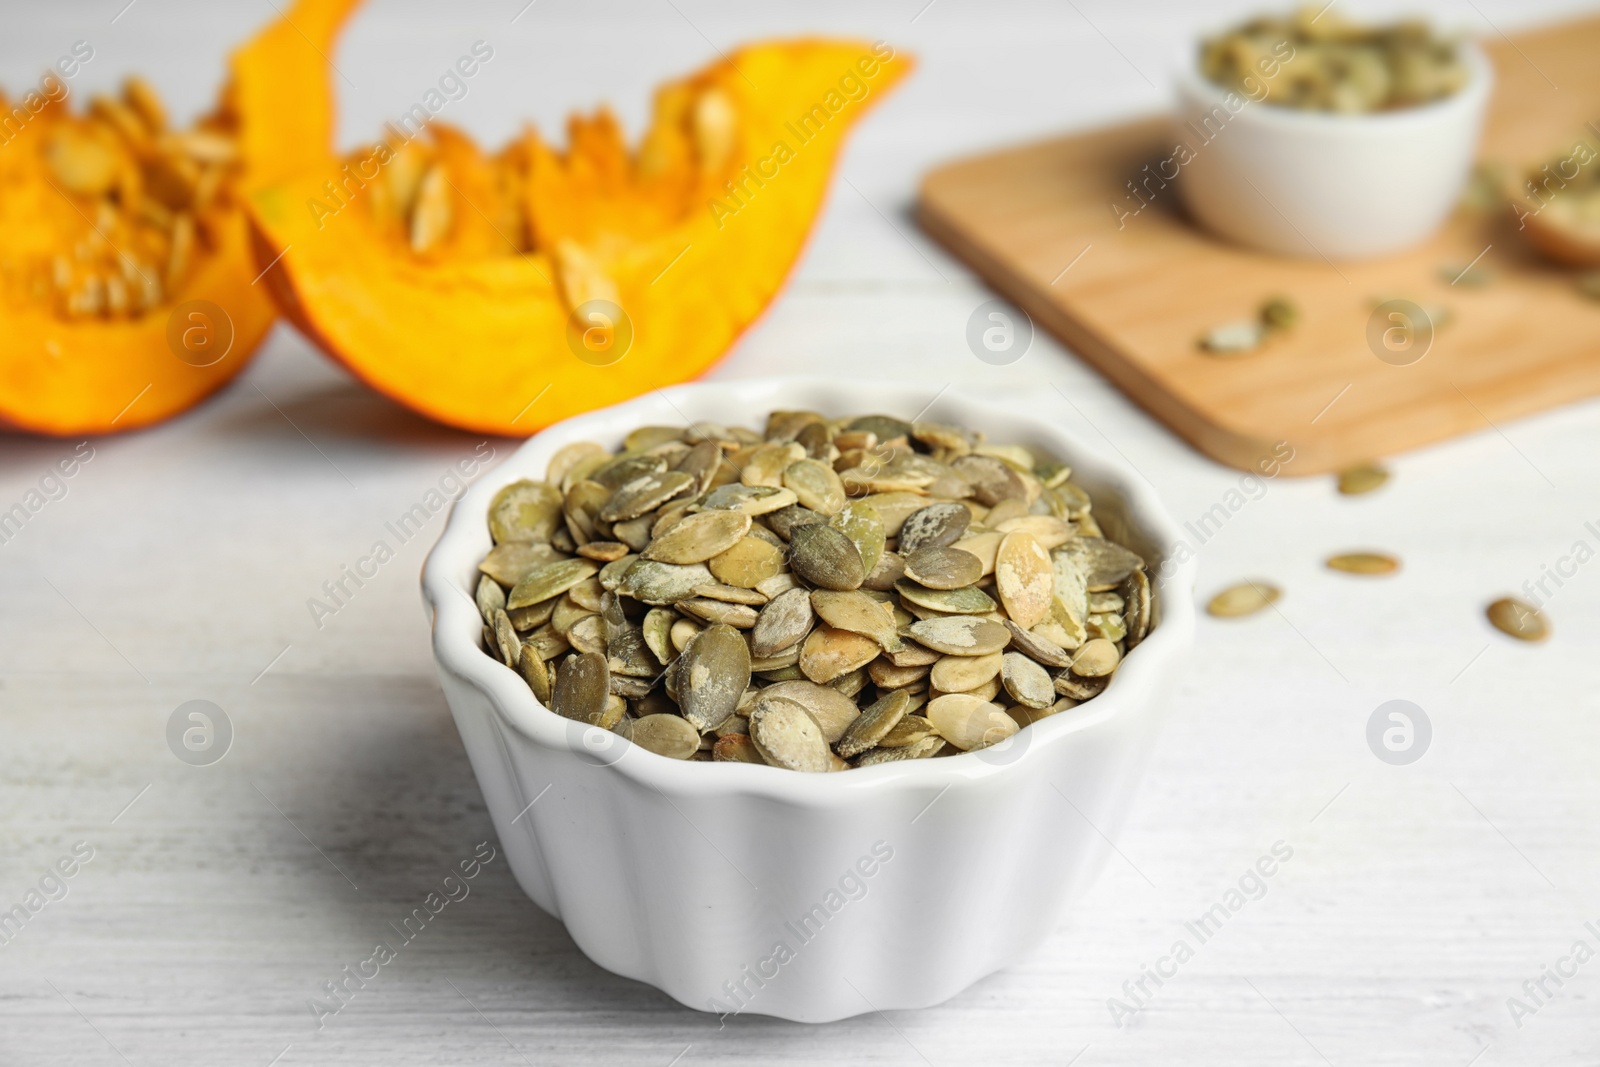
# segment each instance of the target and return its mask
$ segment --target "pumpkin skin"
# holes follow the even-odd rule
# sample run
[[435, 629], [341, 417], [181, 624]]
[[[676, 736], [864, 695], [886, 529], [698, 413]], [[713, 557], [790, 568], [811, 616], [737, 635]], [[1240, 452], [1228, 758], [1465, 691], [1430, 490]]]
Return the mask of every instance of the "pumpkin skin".
[[[699, 375], [721, 356], [773, 298], [808, 236], [847, 129], [910, 69], [912, 62], [882, 43], [809, 39], [752, 45], [657, 93], [653, 126], [631, 154], [609, 113], [570, 120], [568, 151], [557, 154], [530, 131], [492, 158], [455, 131], [436, 122], [352, 157], [353, 180], [334, 190], [313, 176], [260, 191], [250, 201], [256, 254], [284, 314], [312, 341], [377, 390], [433, 420], [475, 432], [522, 436], [558, 420]], [[436, 240], [419, 239], [418, 150], [449, 178], [435, 187], [450, 223]], [[626, 320], [592, 308], [596, 300], [620, 307]]]
[[[0, 292], [7, 328], [0, 342], [0, 427], [66, 437], [120, 432], [154, 424], [189, 409], [242, 371], [275, 320], [276, 310], [264, 285], [252, 285], [256, 271], [242, 199], [251, 189], [309, 167], [333, 165], [331, 97], [322, 53], [331, 53], [339, 27], [358, 0], [297, 0], [290, 10], [230, 57], [230, 79], [216, 111], [194, 128], [230, 137], [236, 152], [232, 173], [198, 224], [202, 232], [190, 269], [151, 306], [131, 317], [66, 316], [39, 294], [37, 283], [10, 276]], [[43, 107], [0, 154], [0, 252], [8, 267], [32, 257], [67, 251], [98, 228], [90, 220], [91, 204], [60, 189], [46, 160], [53, 134], [81, 127], [84, 120], [68, 113], [64, 100]], [[219, 343], [227, 334], [203, 309], [195, 319], [183, 305], [203, 300], [224, 310], [232, 326], [231, 346], [208, 366], [209, 352], [180, 359], [168, 339], [199, 327], [202, 338]]]

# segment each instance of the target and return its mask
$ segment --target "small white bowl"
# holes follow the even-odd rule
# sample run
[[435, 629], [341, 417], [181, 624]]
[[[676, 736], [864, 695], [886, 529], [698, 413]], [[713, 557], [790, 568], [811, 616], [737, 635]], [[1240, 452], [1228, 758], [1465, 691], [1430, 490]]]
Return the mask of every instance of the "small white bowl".
[[1177, 69], [1176, 137], [1193, 151], [1193, 158], [1178, 168], [1177, 189], [1190, 214], [1205, 227], [1235, 242], [1273, 253], [1340, 260], [1380, 256], [1415, 245], [1433, 233], [1455, 207], [1470, 176], [1493, 79], [1492, 66], [1479, 48], [1464, 42], [1460, 52], [1469, 70], [1469, 82], [1450, 97], [1416, 107], [1372, 114], [1346, 115], [1269, 105], [1212, 84], [1199, 69], [1200, 46], [1191, 46]]
[[1107, 533], [1141, 552], [1150, 563], [1157, 622], [1099, 698], [1022, 730], [1008, 744], [983, 751], [821, 775], [743, 764], [675, 761], [646, 751], [607, 731], [560, 717], [540, 705], [520, 676], [483, 652], [474, 594], [477, 564], [490, 546], [486, 507], [497, 490], [520, 477], [542, 478], [551, 454], [567, 443], [588, 439], [613, 447], [636, 426], [702, 420], [761, 427], [770, 409], [805, 408], [832, 414], [888, 412], [908, 419], [929, 403], [929, 386], [767, 379], [678, 386], [555, 425], [533, 438], [462, 496], [424, 567], [423, 584], [441, 682], [507, 858], [520, 885], [541, 908], [562, 920], [582, 952], [608, 971], [651, 984], [691, 1008], [821, 1023], [871, 1011], [935, 1005], [1030, 951], [1051, 933], [1069, 899], [1089, 885], [1126, 813], [1193, 637], [1193, 561], [1173, 556], [1181, 534], [1144, 480], [1126, 465], [1097, 454], [1048, 421], [968, 400], [943, 397], [923, 416], [985, 430], [993, 440], [1031, 445], [1072, 464]]

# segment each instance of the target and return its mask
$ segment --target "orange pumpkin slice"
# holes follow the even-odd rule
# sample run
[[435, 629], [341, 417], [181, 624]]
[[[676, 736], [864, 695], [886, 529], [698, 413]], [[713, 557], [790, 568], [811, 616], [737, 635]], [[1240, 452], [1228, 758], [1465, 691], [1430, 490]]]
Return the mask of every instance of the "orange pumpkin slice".
[[75, 113], [60, 81], [0, 107], [12, 120], [0, 159], [0, 302], [7, 324], [0, 342], [0, 425], [56, 435], [103, 434], [149, 425], [186, 410], [241, 371], [274, 321], [276, 311], [251, 255], [242, 199], [251, 188], [312, 166], [333, 167], [331, 102], [323, 58], [355, 0], [301, 0], [232, 58], [230, 82], [217, 109], [184, 131], [171, 128], [156, 93], [141, 79], [129, 78], [120, 96], [94, 96], [85, 110]]
[[493, 156], [442, 123], [389, 128], [386, 141], [353, 156], [333, 183], [316, 174], [260, 192], [251, 201], [258, 256], [284, 313], [313, 341], [379, 391], [439, 422], [480, 432], [523, 436], [548, 423], [696, 376], [717, 360], [770, 301], [799, 253], [825, 194], [845, 133], [912, 65], [885, 44], [801, 39], [750, 46], [657, 93], [652, 127], [632, 152], [609, 112], [570, 119], [567, 150], [559, 153], [530, 131]]

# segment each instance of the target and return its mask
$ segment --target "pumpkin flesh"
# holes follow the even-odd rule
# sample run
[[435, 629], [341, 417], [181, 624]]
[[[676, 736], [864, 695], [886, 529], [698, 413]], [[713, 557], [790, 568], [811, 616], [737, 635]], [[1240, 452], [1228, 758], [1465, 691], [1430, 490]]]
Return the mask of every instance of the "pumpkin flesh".
[[803, 40], [750, 46], [657, 93], [652, 127], [632, 152], [609, 112], [570, 120], [567, 150], [559, 153], [530, 130], [492, 157], [442, 123], [401, 133], [350, 160], [354, 180], [333, 188], [310, 178], [262, 190], [251, 201], [257, 254], [285, 314], [322, 348], [387, 396], [442, 423], [481, 432], [524, 436], [554, 421], [699, 375], [720, 357], [771, 300], [802, 247], [825, 193], [845, 132], [911, 65], [886, 46], [846, 41]]
[[[190, 408], [242, 370], [274, 321], [276, 310], [263, 286], [251, 285], [257, 274], [242, 205], [246, 193], [264, 181], [331, 161], [331, 105], [321, 57], [355, 0], [299, 0], [289, 13], [232, 56], [231, 79], [218, 108], [184, 131], [169, 127], [157, 95], [142, 80], [130, 77], [120, 96], [95, 96], [82, 114], [68, 108], [66, 94], [35, 111], [19, 100], [29, 118], [0, 155], [0, 298], [9, 328], [0, 343], [0, 425], [54, 435], [99, 434], [150, 425]], [[301, 38], [289, 21], [320, 37]], [[209, 305], [221, 310], [228, 323], [219, 322]]]

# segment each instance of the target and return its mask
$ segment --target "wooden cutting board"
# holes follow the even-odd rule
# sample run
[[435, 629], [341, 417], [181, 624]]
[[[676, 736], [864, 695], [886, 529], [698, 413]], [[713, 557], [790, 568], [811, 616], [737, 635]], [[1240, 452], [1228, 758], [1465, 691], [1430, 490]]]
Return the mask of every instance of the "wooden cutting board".
[[[1348, 264], [1279, 258], [1233, 246], [1199, 231], [1185, 219], [1171, 185], [1120, 229], [1110, 206], [1146, 163], [1171, 155], [1174, 141], [1165, 117], [1058, 138], [942, 166], [923, 179], [918, 220], [929, 233], [1196, 448], [1224, 463], [1249, 470], [1286, 440], [1296, 452], [1284, 473], [1312, 475], [1494, 425], [1600, 392], [1600, 304], [1579, 294], [1572, 273], [1540, 261], [1522, 242], [1509, 206], [1458, 215], [1426, 246], [1386, 259]], [[1600, 114], [1600, 17], [1484, 42], [1498, 76], [1480, 158], [1521, 170], [1567, 152]], [[1376, 359], [1366, 331], [1378, 300], [1397, 296], [1451, 313], [1422, 359], [1403, 367]], [[1257, 353], [1230, 359], [1207, 355], [1197, 349], [1196, 336], [1224, 322], [1251, 318], [1265, 297], [1289, 296], [1302, 310], [1302, 325]], [[1481, 255], [1476, 266], [1493, 273], [1486, 286], [1451, 285], [1445, 268], [1463, 266]]]

